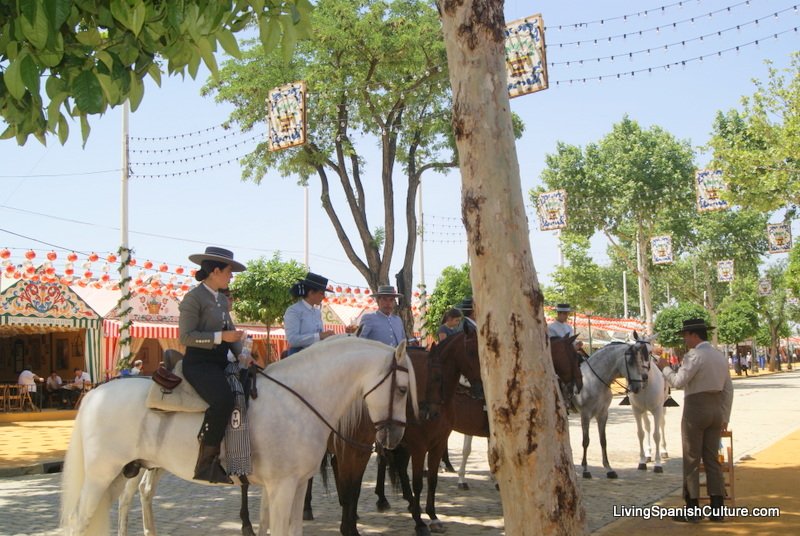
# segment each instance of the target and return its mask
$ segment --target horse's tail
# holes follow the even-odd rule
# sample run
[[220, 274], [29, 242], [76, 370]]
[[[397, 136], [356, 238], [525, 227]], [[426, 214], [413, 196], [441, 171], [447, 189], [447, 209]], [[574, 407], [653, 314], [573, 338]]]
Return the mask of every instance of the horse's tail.
[[329, 481], [328, 468], [331, 464], [331, 459], [332, 455], [330, 452], [326, 451], [322, 459], [320, 466], [320, 470], [323, 486], [327, 493], [329, 489]]
[[83, 412], [79, 411], [75, 421], [68, 449], [66, 453], [62, 476], [61, 507], [61, 513], [60, 524], [67, 536], [78, 533], [78, 512], [80, 504], [80, 499], [85, 477], [83, 439], [82, 434], [81, 417]]

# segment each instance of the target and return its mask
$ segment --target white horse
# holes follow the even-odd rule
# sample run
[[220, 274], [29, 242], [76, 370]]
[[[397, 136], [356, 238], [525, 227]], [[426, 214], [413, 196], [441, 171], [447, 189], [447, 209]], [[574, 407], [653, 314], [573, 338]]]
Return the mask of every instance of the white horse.
[[[376, 441], [387, 448], [394, 448], [404, 436], [407, 394], [412, 393], [412, 405], [416, 413], [416, 384], [404, 342], [396, 349], [373, 341], [344, 336], [323, 344], [314, 345], [296, 355], [269, 368], [269, 379], [259, 378], [259, 397], [251, 402], [248, 412], [252, 446], [253, 472], [249, 481], [264, 488], [259, 535], [266, 536], [268, 528], [276, 536], [302, 535], [302, 506], [307, 480], [317, 469], [330, 433], [329, 423], [337, 424], [351, 408], [359, 408], [355, 401], [363, 397], [371, 420], [376, 424]], [[192, 482], [196, 453], [196, 436], [203, 418], [202, 413], [166, 413], [142, 410], [150, 385], [140, 381], [113, 381], [94, 389], [87, 395], [77, 416], [65, 462], [62, 483], [61, 523], [66, 535], [109, 534], [109, 510], [124, 484], [123, 468], [133, 460], [145, 468], [159, 467]], [[357, 422], [355, 414], [348, 422]]]
[[[652, 435], [655, 448], [654, 473], [663, 473], [662, 458], [668, 458], [665, 434], [665, 418], [666, 408], [664, 404], [669, 397], [668, 387], [662, 375], [657, 369], [654, 374], [648, 374], [652, 358], [648, 357], [643, 369], [647, 375], [647, 381], [638, 393], [632, 393], [629, 397], [634, 416], [636, 420], [638, 437], [640, 448], [639, 470], [647, 470], [647, 462], [651, 461], [651, 456], [650, 421], [647, 414], [649, 411], [653, 416], [654, 425]], [[645, 437], [647, 441], [647, 450], [644, 449], [644, 441]]]
[[612, 343], [594, 353], [580, 365], [584, 387], [572, 398], [581, 414], [583, 456], [581, 464], [584, 478], [592, 478], [587, 468], [587, 450], [589, 443], [589, 426], [592, 418], [596, 419], [602, 452], [602, 459], [607, 478], [614, 479], [618, 476], [608, 463], [606, 436], [605, 430], [612, 397], [611, 383], [617, 378], [626, 378], [631, 392], [635, 393], [639, 391], [645, 378], [642, 373], [642, 364], [649, 352], [648, 341], [638, 339], [638, 335], [633, 333], [637, 340], [633, 343]]

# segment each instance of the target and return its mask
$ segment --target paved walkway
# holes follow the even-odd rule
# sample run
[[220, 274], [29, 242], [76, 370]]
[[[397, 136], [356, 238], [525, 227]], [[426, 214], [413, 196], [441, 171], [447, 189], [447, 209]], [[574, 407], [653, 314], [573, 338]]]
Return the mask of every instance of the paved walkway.
[[[798, 462], [794, 462], [800, 437], [800, 408], [793, 402], [800, 387], [800, 374], [794, 372], [735, 381], [734, 411], [731, 427], [734, 431], [736, 460], [748, 456], [756, 459], [738, 464], [736, 471], [737, 506], [782, 506], [782, 516], [776, 520], [743, 522], [739, 519], [720, 527], [707, 522], [690, 529], [746, 534], [780, 534], [775, 527], [787, 527], [785, 534], [800, 534], [800, 507], [794, 499]], [[611, 408], [608, 429], [610, 461], [621, 477], [617, 480], [606, 480], [601, 464], [596, 429], [592, 427], [589, 463], [594, 479], [579, 479], [590, 532], [620, 534], [642, 526], [651, 534], [694, 534], [679, 531], [688, 529], [671, 521], [615, 519], [613, 505], [646, 505], [658, 502], [680, 504], [680, 411], [671, 410], [667, 417], [667, 444], [673, 456], [664, 464], [665, 474], [637, 471], [638, 444], [630, 408], [618, 406], [617, 398]], [[239, 489], [222, 489], [188, 484], [168, 475], [160, 484], [155, 506], [159, 534], [187, 535], [196, 533], [198, 529], [215, 534], [239, 534], [238, 511]], [[471, 491], [458, 491], [455, 475], [441, 473], [436, 507], [450, 534], [468, 536], [504, 534], [500, 498], [488, 477], [485, 440], [476, 439], [467, 470]], [[0, 478], [0, 535], [58, 535], [57, 524], [60, 474]], [[0, 423], [0, 472], [46, 460], [58, 460], [66, 445], [73, 421]], [[414, 527], [399, 496], [388, 494], [393, 507], [391, 513], [377, 514], [374, 508], [375, 463], [369, 466], [360, 504], [360, 529], [363, 535], [407, 535]], [[334, 491], [326, 495], [316, 490], [314, 501], [316, 520], [305, 524], [305, 535], [338, 535], [339, 506]], [[578, 461], [582, 452], [579, 420], [572, 415], [570, 429], [574, 459]], [[450, 440], [451, 459], [456, 465], [460, 460], [461, 436], [454, 433]], [[781, 453], [793, 448], [791, 458], [771, 467], [769, 446]], [[140, 508], [136, 504], [131, 515], [132, 534], [140, 533]], [[256, 519], [260, 494], [256, 489], [250, 497], [252, 517]], [[777, 478], [794, 468], [786, 482]], [[680, 391], [673, 397], [682, 404]]]

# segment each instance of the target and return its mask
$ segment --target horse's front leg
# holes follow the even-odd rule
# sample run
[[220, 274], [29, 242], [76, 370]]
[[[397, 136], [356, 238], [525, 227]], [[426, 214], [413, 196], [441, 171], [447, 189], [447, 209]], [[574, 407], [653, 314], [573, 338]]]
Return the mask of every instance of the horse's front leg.
[[637, 434], [640, 450], [640, 458], [637, 470], [647, 471], [647, 457], [644, 450], [644, 430], [642, 422], [642, 412], [635, 406], [633, 406], [633, 413], [637, 427]]
[[588, 417], [584, 417], [583, 412], [581, 416], [582, 435], [582, 439], [583, 455], [581, 464], [583, 469], [583, 473], [582, 474], [583, 478], [589, 479], [593, 477], [592, 476], [587, 467], [587, 452], [590, 441], [589, 436], [589, 430], [590, 420]]
[[[437, 472], [428, 471], [428, 482], [426, 508], [426, 512], [430, 519], [429, 529], [431, 532], [440, 533], [445, 531], [445, 527], [436, 515], [435, 502], [435, 494], [438, 482], [438, 476]], [[445, 440], [429, 451], [428, 456], [428, 463], [429, 467], [434, 466], [438, 466], [439, 460], [446, 449], [446, 437]]]
[[[297, 515], [297, 523], [301, 521], [302, 513], [301, 508], [295, 506], [295, 498], [299, 489], [303, 490], [306, 481], [286, 478], [265, 484], [264, 492], [269, 498], [268, 503], [269, 531], [272, 536], [291, 536], [290, 526], [293, 515]], [[259, 534], [265, 536], [267, 534], [262, 521]], [[263, 501], [262, 503], [262, 516], [264, 512]], [[298, 504], [302, 507], [302, 499]]]
[[241, 490], [240, 518], [242, 522], [242, 527], [241, 529], [243, 536], [255, 536], [249, 513], [248, 493], [249, 491], [249, 481], [246, 475], [244, 475], [239, 477], [241, 484], [240, 486]]
[[270, 515], [269, 504], [270, 498], [267, 486], [267, 482], [264, 482], [263, 486], [261, 503], [259, 513], [259, 527], [258, 536], [268, 536], [268, 533], [270, 525]]
[[658, 407], [653, 414], [654, 418], [653, 435], [653, 441], [655, 445], [654, 473], [663, 473], [661, 450], [661, 436], [662, 430], [660, 424], [661, 419], [662, 421], [663, 407]]
[[462, 450], [462, 457], [460, 467], [458, 473], [458, 488], [464, 490], [469, 490], [469, 486], [465, 479], [466, 467], [471, 450], [472, 436], [464, 435]]
[[295, 488], [294, 497], [292, 503], [292, 514], [289, 523], [289, 530], [288, 534], [291, 536], [302, 536], [303, 530], [303, 518], [304, 498], [307, 492], [311, 479], [306, 480], [300, 479]]
[[379, 453], [377, 457], [378, 466], [377, 471], [375, 494], [378, 496], [378, 500], [376, 501], [376, 505], [378, 512], [387, 512], [391, 507], [385, 495], [385, 482], [387, 463], [386, 458], [384, 453]]
[[[427, 525], [422, 519], [421, 514], [420, 498], [423, 484], [423, 469], [426, 452], [422, 449], [420, 449], [412, 455], [412, 493], [410, 497], [410, 507], [412, 516], [415, 522], [415, 532], [416, 536], [430, 536], [430, 530]], [[429, 471], [429, 475], [433, 474], [436, 475], [436, 472]]]
[[142, 509], [144, 536], [156, 536], [155, 519], [153, 511], [153, 501], [158, 483], [163, 475], [164, 470], [159, 468], [154, 468], [143, 472], [144, 474], [138, 486]]
[[602, 459], [603, 465], [607, 472], [607, 478], [612, 479], [618, 478], [617, 473], [612, 469], [608, 460], [607, 452], [606, 429], [608, 415], [607, 412], [597, 417], [597, 422], [601, 448], [602, 452]]

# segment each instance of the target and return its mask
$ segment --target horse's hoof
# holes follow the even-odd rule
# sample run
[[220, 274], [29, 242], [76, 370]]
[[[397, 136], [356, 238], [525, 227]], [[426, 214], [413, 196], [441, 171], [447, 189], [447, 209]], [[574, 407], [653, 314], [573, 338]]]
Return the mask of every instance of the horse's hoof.
[[306, 521], [313, 521], [314, 519], [313, 510], [311, 509], [304, 509], [303, 512], [303, 520]]
[[416, 536], [431, 536], [431, 532], [427, 526], [423, 525], [424, 526], [418, 526], [415, 528], [415, 532]]
[[617, 479], [618, 477], [617, 473], [614, 471], [609, 471], [607, 474], [607, 478], [610, 479]]
[[446, 528], [442, 522], [438, 520], [435, 521], [432, 521], [429, 525], [428, 529], [429, 527], [430, 532], [435, 533], [444, 533], [446, 530]]
[[655, 466], [653, 472], [658, 474], [662, 474], [663, 472], [663, 467], [661, 466]]
[[390, 510], [391, 508], [390, 504], [386, 498], [380, 498], [376, 503], [376, 507], [378, 512], [385, 512]]
[[591, 473], [588, 471], [583, 471], [582, 475], [584, 479], [591, 479], [592, 477]]
[[637, 468], [638, 470], [645, 471], [647, 470], [647, 464], [645, 463], [639, 463], [638, 467]]
[[446, 472], [451, 473], [455, 473], [456, 471], [452, 465], [448, 463], [444, 465], [445, 471]]
[[458, 489], [463, 490], [469, 490], [470, 488], [468, 484], [469, 483], [464, 482], [462, 483], [458, 483]]

